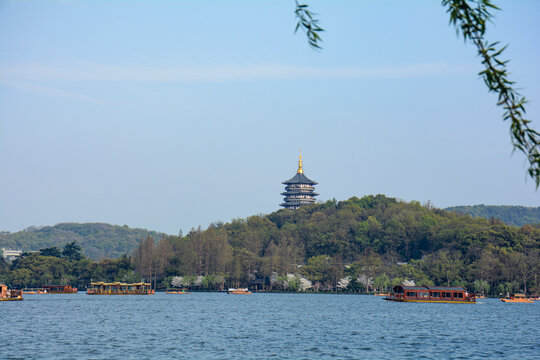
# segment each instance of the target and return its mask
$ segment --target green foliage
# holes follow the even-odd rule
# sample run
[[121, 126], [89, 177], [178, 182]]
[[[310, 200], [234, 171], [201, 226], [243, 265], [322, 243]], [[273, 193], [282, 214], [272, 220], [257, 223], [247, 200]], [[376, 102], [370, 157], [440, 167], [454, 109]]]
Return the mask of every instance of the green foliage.
[[381, 291], [385, 291], [389, 289], [391, 284], [390, 280], [386, 274], [387, 273], [383, 273], [375, 278], [373, 282], [374, 287], [378, 290]]
[[62, 257], [62, 253], [58, 247], [51, 247], [49, 248], [41, 249], [39, 250], [39, 254], [43, 256], [47, 256], [58, 257], [58, 258]]
[[73, 242], [67, 243], [63, 246], [62, 256], [70, 261], [78, 261], [82, 259], [83, 257], [81, 252], [82, 250], [80, 246], [76, 244], [76, 241], [71, 241]]
[[520, 226], [527, 224], [536, 224], [540, 223], [540, 207], [507, 206], [477, 205], [472, 206], [458, 206], [446, 208], [445, 210], [456, 212], [458, 213], [470, 215], [474, 217], [481, 217], [489, 220], [493, 219], [497, 219], [509, 225]]
[[142, 229], [132, 229], [126, 226], [119, 226], [100, 223], [87, 223], [83, 224], [73, 223], [60, 223], [60, 224], [38, 228], [32, 227], [22, 231], [13, 233], [0, 233], [0, 247], [15, 249], [22, 249], [25, 251], [34, 251], [47, 248], [61, 248], [67, 243], [75, 241], [81, 248], [84, 255], [92, 259], [97, 260], [105, 258], [117, 258], [130, 253], [137, 247], [138, 240], [150, 235], [156, 238], [161, 238], [163, 234], [152, 232]]
[[331, 260], [328, 256], [324, 255], [313, 257], [308, 259], [308, 263], [302, 269], [302, 274], [312, 282], [319, 282], [323, 283], [331, 280], [331, 271], [332, 267]]
[[[479, 287], [492, 294], [500, 292], [500, 284], [515, 291], [540, 292], [537, 273], [540, 273], [540, 227], [525, 225], [520, 228], [422, 205], [417, 202], [405, 202], [379, 195], [305, 206], [295, 211], [283, 209], [265, 216], [255, 216], [212, 225], [207, 230], [194, 229], [185, 236], [165, 236], [156, 241], [149, 235], [139, 241], [131, 259], [126, 256], [97, 262], [75, 256], [60, 257], [42, 255], [52, 252], [44, 248], [39, 254], [26, 253], [11, 264], [0, 262], [0, 279], [15, 287], [34, 286], [66, 282], [85, 287], [91, 280], [112, 281], [152, 281], [157, 290], [169, 287], [172, 277], [182, 276], [182, 286], [198, 289], [221, 289], [229, 287], [248, 287], [257, 289], [294, 291], [299, 288], [300, 275], [312, 281], [314, 290], [337, 290], [340, 279], [351, 278], [347, 288], [339, 287], [340, 291], [368, 291], [383, 290], [407, 280], [420, 285], [436, 285], [440, 286], [463, 285], [472, 290]], [[67, 249], [77, 244], [68, 242]]]
[[83, 288], [88, 286], [91, 281], [140, 281], [140, 276], [133, 277], [132, 270], [131, 259], [125, 256], [115, 260], [109, 259], [97, 262], [82, 258], [76, 261], [75, 256], [71, 259], [52, 256], [46, 256], [36, 253], [25, 253], [13, 261], [10, 267], [2, 272], [5, 281], [15, 288], [39, 288], [44, 285], [57, 284], [69, 284], [75, 287]]
[[323, 41], [322, 40], [319, 33], [324, 31], [324, 29], [320, 27], [318, 19], [315, 18], [315, 14], [310, 11], [307, 4], [301, 4], [296, 0], [296, 4], [295, 15], [298, 20], [297, 24], [295, 28], [295, 32], [297, 32], [299, 28], [302, 28], [306, 34], [308, 41], [309, 45], [314, 48], [319, 49], [322, 47], [318, 44]]

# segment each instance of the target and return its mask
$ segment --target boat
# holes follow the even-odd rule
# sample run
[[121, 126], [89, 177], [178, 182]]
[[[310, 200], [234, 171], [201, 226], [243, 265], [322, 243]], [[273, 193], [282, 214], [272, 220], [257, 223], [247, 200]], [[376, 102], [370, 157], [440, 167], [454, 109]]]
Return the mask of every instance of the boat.
[[87, 289], [87, 294], [90, 295], [150, 295], [154, 294], [154, 290], [151, 289], [151, 283], [130, 283], [132, 284], [117, 282], [110, 283], [100, 282], [92, 282], [91, 287]]
[[42, 288], [42, 293], [51, 294], [75, 294], [78, 292], [77, 288], [74, 288], [69, 285], [44, 285]]
[[252, 292], [247, 289], [249, 288], [230, 288], [227, 290], [227, 294], [252, 294]]
[[176, 291], [174, 290], [167, 291], [164, 293], [169, 294], [189, 294], [191, 293], [185, 290], [187, 289], [184, 289]]
[[450, 287], [416, 286], [406, 286], [398, 285], [393, 288], [391, 293], [384, 300], [403, 302], [413, 302], [436, 303], [461, 303], [465, 304], [476, 303], [476, 298], [474, 293], [468, 293], [463, 287]]
[[525, 294], [511, 294], [505, 298], [501, 298], [500, 300], [506, 303], [534, 303], [534, 301], [526, 297]]
[[10, 290], [6, 285], [2, 284], [0, 284], [0, 301], [22, 301], [23, 299], [23, 295], [22, 290]]
[[372, 295], [376, 296], [388, 296], [391, 294], [387, 293], [376, 293]]

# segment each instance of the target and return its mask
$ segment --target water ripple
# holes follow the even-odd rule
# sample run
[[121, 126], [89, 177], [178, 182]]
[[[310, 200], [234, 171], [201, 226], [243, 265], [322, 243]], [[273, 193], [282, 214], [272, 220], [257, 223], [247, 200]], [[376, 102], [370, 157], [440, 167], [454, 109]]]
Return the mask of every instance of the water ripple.
[[505, 304], [499, 301], [487, 299], [476, 305], [391, 303], [374, 296], [291, 294], [255, 294], [248, 296], [235, 296], [216, 293], [195, 293], [179, 296], [160, 294], [152, 296], [89, 296], [82, 293], [75, 295], [26, 295], [23, 302], [1, 302], [3, 328], [0, 339], [3, 345], [0, 349], [0, 359], [204, 359], [324, 359], [328, 358], [349, 359], [369, 358], [474, 359], [493, 358], [518, 359], [539, 359], [540, 343], [537, 327], [540, 322], [539, 304]]

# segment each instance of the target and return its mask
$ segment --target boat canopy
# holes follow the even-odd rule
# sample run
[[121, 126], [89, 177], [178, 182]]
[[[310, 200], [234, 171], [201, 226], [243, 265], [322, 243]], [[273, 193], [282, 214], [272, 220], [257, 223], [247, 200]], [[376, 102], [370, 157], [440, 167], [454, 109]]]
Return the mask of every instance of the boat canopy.
[[402, 292], [407, 290], [411, 291], [459, 291], [466, 292], [466, 290], [462, 287], [449, 287], [427, 286], [408, 286], [398, 285], [393, 288], [394, 292]]
[[150, 283], [144, 283], [144, 282], [128, 284], [129, 283], [114, 282], [110, 283], [100, 282], [92, 282], [91, 285], [98, 286], [128, 286], [143, 285], [150, 286]]

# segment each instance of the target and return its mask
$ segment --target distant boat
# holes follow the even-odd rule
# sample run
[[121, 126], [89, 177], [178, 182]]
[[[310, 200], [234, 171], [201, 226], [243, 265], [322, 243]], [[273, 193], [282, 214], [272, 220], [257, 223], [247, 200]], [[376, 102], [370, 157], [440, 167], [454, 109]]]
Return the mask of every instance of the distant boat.
[[75, 294], [78, 292], [77, 288], [74, 288], [69, 285], [46, 285], [42, 287], [42, 292], [40, 293], [53, 294]]
[[391, 294], [383, 299], [385, 300], [403, 302], [415, 302], [438, 303], [476, 303], [476, 299], [475, 294], [471, 294], [461, 287], [431, 287], [401, 286], [402, 285], [394, 287]]
[[12, 290], [8, 289], [6, 285], [2, 284], [0, 284], [0, 301], [23, 301], [22, 290]]
[[183, 289], [181, 290], [175, 291], [173, 290], [164, 292], [167, 294], [189, 294], [191, 293], [185, 290], [187, 289]]
[[247, 289], [249, 288], [230, 288], [227, 290], [227, 294], [252, 294], [252, 292]]
[[87, 292], [88, 295], [150, 295], [154, 294], [154, 290], [150, 289], [151, 283], [132, 283], [132, 284], [117, 282], [110, 283], [100, 282], [93, 282]]
[[509, 296], [505, 298], [501, 298], [500, 300], [506, 303], [534, 303], [534, 301], [526, 297], [525, 294], [510, 294]]

